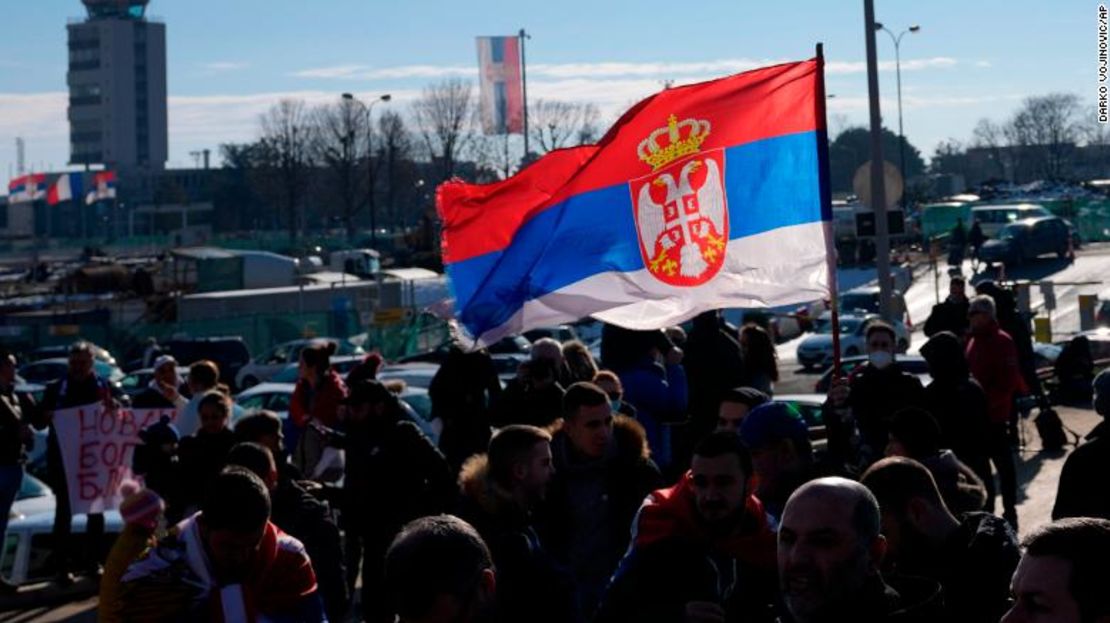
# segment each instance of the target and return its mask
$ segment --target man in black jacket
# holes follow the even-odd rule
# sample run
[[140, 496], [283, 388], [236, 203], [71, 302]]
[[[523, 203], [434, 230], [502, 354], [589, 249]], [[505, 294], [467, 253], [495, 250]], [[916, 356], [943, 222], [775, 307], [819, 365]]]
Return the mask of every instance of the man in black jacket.
[[719, 310], [711, 310], [696, 316], [683, 349], [685, 354], [682, 363], [687, 375], [690, 419], [685, 431], [684, 450], [676, 453], [674, 460], [681, 465], [688, 464], [694, 445], [716, 428], [719, 404], [727, 391], [741, 385], [744, 373], [744, 364], [739, 340], [723, 328]]
[[497, 572], [497, 610], [501, 621], [541, 623], [575, 623], [582, 620], [573, 575], [554, 558], [541, 539], [536, 524], [536, 514], [543, 504], [554, 469], [550, 443], [551, 435], [540, 428], [526, 425], [510, 425], [499, 430], [491, 437], [488, 453], [471, 457], [463, 467], [459, 480], [462, 494], [459, 516], [475, 527], [489, 546]]
[[[55, 545], [54, 556], [58, 583], [66, 586], [74, 582], [71, 565], [80, 549], [72, 537], [72, 518], [66, 477], [60, 447], [54, 425], [55, 411], [98, 403], [116, 406], [120, 395], [117, 388], [95, 374], [93, 346], [87, 342], [79, 341], [70, 347], [67, 375], [61, 379], [48, 385], [43, 398], [43, 407], [37, 414], [35, 425], [38, 429], [49, 428], [47, 447], [47, 462], [48, 482], [57, 497], [53, 533]], [[89, 545], [88, 551], [98, 551], [104, 532], [104, 516], [101, 512], [87, 515], [86, 538]], [[86, 561], [92, 572], [99, 573], [99, 560]]]
[[953, 276], [949, 283], [949, 296], [942, 302], [934, 305], [925, 325], [924, 331], [926, 336], [930, 337], [942, 331], [948, 331], [959, 337], [965, 336], [969, 328], [968, 313], [969, 302], [966, 293], [966, 282], [963, 276]]
[[346, 535], [348, 584], [352, 589], [361, 558], [362, 599], [363, 617], [365, 621], [393, 621], [383, 589], [383, 560], [391, 540], [404, 525], [414, 519], [448, 510], [455, 502], [455, 489], [451, 470], [444, 456], [413, 422], [405, 419], [397, 397], [378, 381], [366, 380], [353, 385], [345, 402], [345, 432], [328, 431], [329, 444], [345, 449], [345, 472], [341, 508], [342, 524]]
[[594, 384], [581, 382], [571, 385], [563, 399], [563, 418], [558, 424], [551, 443], [555, 472], [548, 491], [550, 545], [552, 552], [573, 570], [577, 579], [583, 609], [588, 614], [592, 612], [609, 578], [627, 547], [632, 520], [645, 497], [662, 484], [661, 473], [652, 461], [643, 427], [630, 418], [613, 414], [607, 394]]
[[133, 407], [137, 409], [155, 409], [176, 410], [180, 414], [188, 403], [188, 399], [181, 394], [182, 385], [177, 373], [177, 362], [171, 355], [161, 355], [156, 360], [153, 367], [153, 377], [146, 388], [133, 398]]
[[882, 524], [888, 547], [884, 567], [898, 574], [931, 578], [941, 584], [950, 621], [993, 623], [999, 620], [1007, 608], [1010, 580], [1021, 556], [1016, 536], [1006, 521], [989, 513], [979, 512], [967, 513], [958, 518], [949, 511], [930, 473], [922, 464], [907, 458], [887, 458], [871, 466], [860, 480], [875, 495], [882, 511]]
[[[0, 535], [5, 533], [9, 517], [9, 512], [21, 485], [23, 474], [24, 450], [27, 443], [33, 439], [28, 425], [37, 407], [30, 395], [15, 392], [16, 358], [6, 351], [0, 349]], [[14, 593], [15, 587], [0, 579], [0, 594]]]
[[919, 379], [899, 368], [895, 360], [896, 334], [892, 326], [883, 321], [873, 321], [866, 330], [866, 344], [869, 361], [855, 370], [847, 383], [837, 382], [830, 391], [826, 414], [830, 439], [830, 453], [845, 453], [844, 439], [851, 436], [850, 425], [840, 413], [847, 407], [858, 428], [860, 445], [856, 456], [836, 457], [848, 464], [859, 464], [865, 467], [882, 457], [888, 441], [889, 422], [895, 413], [907, 407], [923, 407], [924, 391]]
[[1110, 371], [1103, 370], [1096, 378], [1093, 385], [1095, 411], [1104, 418], [1087, 436], [1087, 440], [1073, 451], [1066, 460], [1058, 482], [1058, 489], [1052, 515], [1054, 520], [1069, 517], [1096, 517], [1110, 520], [1110, 491], [1105, 480], [1110, 472], [1110, 424], [1105, 418], [1110, 417]]

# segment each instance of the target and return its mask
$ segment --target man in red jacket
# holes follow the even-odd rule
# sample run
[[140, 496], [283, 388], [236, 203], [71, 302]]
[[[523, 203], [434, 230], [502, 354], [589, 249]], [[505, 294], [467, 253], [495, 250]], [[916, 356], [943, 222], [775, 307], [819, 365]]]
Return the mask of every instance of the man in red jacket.
[[[988, 398], [988, 414], [991, 422], [990, 439], [990, 455], [999, 476], [1005, 518], [1017, 531], [1016, 498], [1016, 473], [1008, 431], [1013, 413], [1014, 398], [1029, 391], [1021, 375], [1017, 349], [1011, 337], [999, 327], [994, 299], [986, 295], [978, 295], [970, 301], [968, 312], [972, 336], [966, 351], [971, 373], [982, 386]], [[987, 503], [993, 508], [993, 497]]]
[[770, 606], [776, 598], [776, 544], [761, 503], [752, 493], [752, 458], [736, 433], [718, 430], [696, 447], [690, 469], [675, 486], [653, 492], [643, 505], [633, 527], [633, 545], [613, 577], [594, 622], [627, 621], [656, 622], [689, 620], [708, 621], [744, 620], [757, 622], [774, 619]]

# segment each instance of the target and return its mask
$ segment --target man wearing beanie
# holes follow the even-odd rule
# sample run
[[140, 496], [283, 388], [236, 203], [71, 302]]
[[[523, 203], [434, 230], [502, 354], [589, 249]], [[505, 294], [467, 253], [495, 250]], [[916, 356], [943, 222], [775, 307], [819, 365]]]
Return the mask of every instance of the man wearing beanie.
[[781, 402], [771, 402], [756, 407], [741, 422], [739, 433], [741, 439], [751, 452], [753, 469], [755, 477], [755, 494], [763, 504], [773, 530], [777, 530], [787, 500], [796, 489], [815, 476], [814, 471], [814, 458], [807, 424], [794, 406]]

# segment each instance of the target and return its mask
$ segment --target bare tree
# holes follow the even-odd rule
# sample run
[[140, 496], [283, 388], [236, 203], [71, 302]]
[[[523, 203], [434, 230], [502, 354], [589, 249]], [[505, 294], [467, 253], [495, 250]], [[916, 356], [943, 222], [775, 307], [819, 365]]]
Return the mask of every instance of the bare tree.
[[548, 152], [559, 148], [590, 143], [597, 140], [599, 111], [596, 105], [591, 103], [558, 101], [538, 99], [529, 107], [530, 135], [539, 145], [543, 152]]
[[996, 164], [998, 177], [1012, 180], [1012, 168], [1010, 168], [1011, 173], [1008, 174], [1008, 162], [1012, 160], [1012, 155], [1008, 156], [1007, 151], [1003, 149], [1007, 140], [1003, 127], [983, 117], [979, 120], [972, 133], [972, 146], [986, 150], [990, 158]]
[[368, 153], [369, 129], [366, 116], [361, 106], [351, 99], [341, 98], [336, 102], [318, 107], [312, 113], [312, 134], [311, 147], [314, 158], [323, 168], [327, 188], [337, 201], [342, 211], [341, 215], [348, 241], [353, 240], [356, 231], [355, 217], [362, 207], [362, 198], [373, 193], [372, 177], [366, 169], [372, 164]]
[[475, 107], [472, 84], [457, 78], [446, 80], [426, 87], [421, 96], [413, 104], [413, 113], [420, 137], [429, 157], [438, 167], [441, 179], [448, 179], [454, 175], [459, 156], [470, 144], [474, 136], [474, 111]]
[[1079, 138], [1079, 123], [1080, 105], [1076, 94], [1053, 93], [1048, 95], [1028, 97], [1010, 122], [1012, 132], [1018, 144], [1028, 149], [1033, 155], [1040, 174], [1051, 179], [1062, 178]]
[[397, 209], [398, 201], [404, 201], [415, 181], [414, 168], [411, 160], [413, 147], [411, 134], [407, 128], [401, 115], [391, 111], [382, 114], [378, 121], [378, 138], [376, 143], [379, 147], [378, 163], [384, 163], [385, 187], [385, 195], [387, 218], [391, 225], [395, 226], [404, 222]]
[[260, 117], [261, 136], [260, 143], [263, 167], [260, 190], [276, 200], [282, 211], [286, 213], [291, 243], [295, 242], [299, 231], [300, 209], [305, 193], [307, 174], [311, 162], [309, 148], [311, 128], [304, 100], [283, 99]]

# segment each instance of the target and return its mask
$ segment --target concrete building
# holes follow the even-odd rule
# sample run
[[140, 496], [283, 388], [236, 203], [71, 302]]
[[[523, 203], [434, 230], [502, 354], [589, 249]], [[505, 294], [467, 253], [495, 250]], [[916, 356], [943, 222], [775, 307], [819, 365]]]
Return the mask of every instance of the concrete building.
[[88, 14], [84, 20], [68, 24], [69, 69], [68, 73], [70, 137], [70, 165], [103, 165], [125, 173], [159, 171], [164, 167], [168, 152], [166, 42], [165, 24], [149, 21], [144, 14], [148, 0], [82, 0]]

